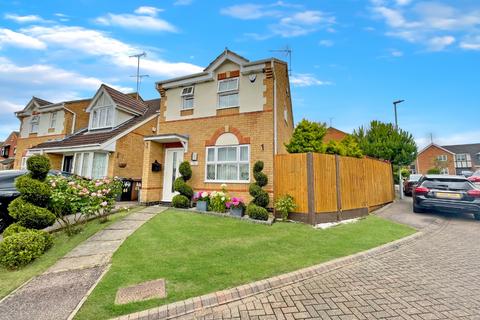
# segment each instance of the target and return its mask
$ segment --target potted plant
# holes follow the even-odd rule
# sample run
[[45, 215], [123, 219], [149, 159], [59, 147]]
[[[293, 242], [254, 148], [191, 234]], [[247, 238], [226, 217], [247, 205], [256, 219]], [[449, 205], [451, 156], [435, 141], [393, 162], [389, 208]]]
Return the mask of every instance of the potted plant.
[[230, 214], [234, 216], [242, 217], [244, 212], [245, 205], [242, 199], [241, 198], [233, 197], [230, 201], [226, 203], [226, 207], [230, 210]]
[[194, 199], [196, 202], [196, 210], [201, 211], [208, 211], [208, 206], [209, 196], [210, 196], [208, 192], [204, 191], [203, 191], [195, 194]]

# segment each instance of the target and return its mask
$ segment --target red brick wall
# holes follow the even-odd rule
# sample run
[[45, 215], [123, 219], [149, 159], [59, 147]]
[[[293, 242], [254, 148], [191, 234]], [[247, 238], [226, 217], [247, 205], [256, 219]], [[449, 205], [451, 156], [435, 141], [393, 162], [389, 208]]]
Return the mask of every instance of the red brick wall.
[[[426, 174], [428, 170], [437, 166], [441, 167], [445, 167], [449, 169], [449, 174], [455, 174], [454, 155], [434, 145], [428, 146], [428, 148], [418, 155], [416, 163], [417, 172], [421, 174]], [[435, 161], [439, 155], [447, 155], [447, 162], [441, 162]]]

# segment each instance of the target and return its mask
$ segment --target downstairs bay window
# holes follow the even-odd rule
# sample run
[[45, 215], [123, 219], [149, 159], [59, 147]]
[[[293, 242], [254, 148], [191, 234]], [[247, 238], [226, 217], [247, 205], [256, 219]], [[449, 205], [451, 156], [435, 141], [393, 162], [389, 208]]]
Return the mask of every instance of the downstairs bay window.
[[206, 182], [217, 182], [221, 183], [226, 182], [232, 182], [245, 183], [249, 182], [250, 162], [250, 149], [249, 145], [237, 145], [233, 146], [223, 146], [207, 147], [206, 152]]
[[96, 179], [102, 178], [107, 176], [108, 166], [108, 153], [100, 152], [82, 152], [74, 154], [74, 166], [73, 173], [81, 176], [89, 178]]

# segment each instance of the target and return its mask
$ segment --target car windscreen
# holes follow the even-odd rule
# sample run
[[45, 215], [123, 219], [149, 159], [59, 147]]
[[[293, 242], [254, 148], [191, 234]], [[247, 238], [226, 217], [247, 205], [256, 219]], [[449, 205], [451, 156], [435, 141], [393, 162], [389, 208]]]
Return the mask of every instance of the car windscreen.
[[423, 175], [410, 175], [409, 179], [407, 180], [410, 181], [415, 182], [419, 181], [422, 176]]
[[24, 174], [25, 173], [2, 173], [0, 176], [0, 190], [5, 189], [11, 189], [15, 188], [15, 179], [20, 176]]
[[468, 180], [450, 179], [427, 179], [422, 182], [422, 187], [425, 187], [429, 189], [443, 190], [454, 191], [465, 191], [470, 190], [474, 188], [472, 184]]

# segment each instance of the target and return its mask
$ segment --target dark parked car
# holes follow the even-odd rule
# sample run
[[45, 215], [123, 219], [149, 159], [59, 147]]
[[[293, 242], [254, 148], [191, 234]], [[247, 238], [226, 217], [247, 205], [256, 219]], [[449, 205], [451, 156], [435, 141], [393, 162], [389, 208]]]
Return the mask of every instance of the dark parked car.
[[452, 212], [473, 213], [476, 220], [480, 220], [480, 189], [466, 178], [462, 176], [442, 175], [426, 175], [421, 178], [413, 193], [413, 211], [417, 213], [423, 212], [426, 210], [439, 210]]
[[407, 195], [411, 196], [412, 194], [413, 188], [415, 187], [422, 176], [421, 174], [411, 174], [409, 178], [406, 180], [404, 182], [403, 186], [404, 190], [404, 194]]
[[[25, 174], [28, 172], [25, 170], [9, 170], [7, 171], [0, 171], [0, 233], [9, 225], [13, 222], [12, 218], [8, 215], [8, 207], [9, 203], [19, 196], [19, 192], [15, 189], [15, 179], [20, 176]], [[56, 175], [60, 174], [66, 176], [71, 176], [70, 173], [63, 172], [56, 170], [52, 170], [48, 173], [51, 175]]]

